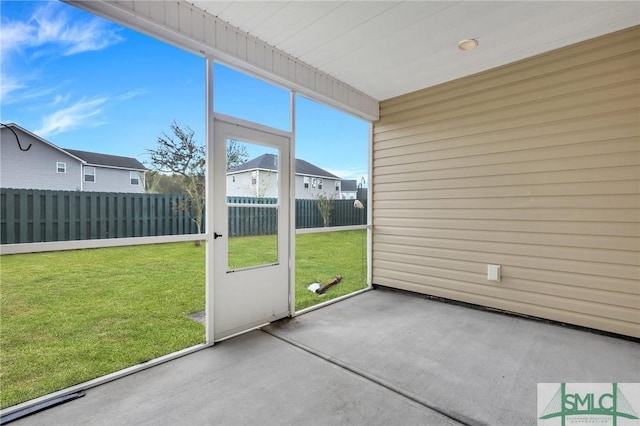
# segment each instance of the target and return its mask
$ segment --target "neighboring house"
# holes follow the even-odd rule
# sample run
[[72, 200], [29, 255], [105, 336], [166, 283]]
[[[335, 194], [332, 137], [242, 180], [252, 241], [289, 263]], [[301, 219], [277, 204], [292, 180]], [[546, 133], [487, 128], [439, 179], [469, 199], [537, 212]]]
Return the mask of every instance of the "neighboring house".
[[357, 180], [341, 180], [341, 192], [340, 199], [357, 199]]
[[2, 127], [1, 131], [0, 166], [0, 186], [4, 188], [31, 189], [141, 193], [145, 192], [144, 180], [147, 169], [135, 158], [118, 156], [61, 148], [15, 124], [11, 123]]
[[[263, 197], [277, 197], [277, 156], [270, 154], [264, 154], [231, 169], [227, 173], [227, 195], [232, 196]], [[301, 159], [296, 159], [295, 174], [296, 186], [296, 199], [314, 199], [319, 195], [332, 196], [335, 200], [340, 198], [341, 179], [321, 168]]]

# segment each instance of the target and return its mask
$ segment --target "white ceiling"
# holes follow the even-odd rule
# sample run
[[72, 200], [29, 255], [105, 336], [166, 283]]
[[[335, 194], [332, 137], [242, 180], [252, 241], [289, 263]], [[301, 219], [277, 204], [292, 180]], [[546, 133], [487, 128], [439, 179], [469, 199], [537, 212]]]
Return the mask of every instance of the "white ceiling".
[[[379, 100], [386, 99], [509, 63], [625, 28], [640, 24], [640, 2], [584, 1], [555, 2], [535, 1], [500, 1], [494, 2], [464, 1], [224, 1], [196, 0], [193, 5]], [[480, 45], [473, 51], [462, 51], [457, 48], [458, 40], [476, 38]]]

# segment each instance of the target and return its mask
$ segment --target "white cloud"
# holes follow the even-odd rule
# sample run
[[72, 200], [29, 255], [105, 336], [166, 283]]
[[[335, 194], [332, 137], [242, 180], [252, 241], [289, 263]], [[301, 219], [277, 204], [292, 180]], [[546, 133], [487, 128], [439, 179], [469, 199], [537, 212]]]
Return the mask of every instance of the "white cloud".
[[52, 87], [36, 87], [28, 86], [24, 83], [32, 79], [37, 79], [37, 77], [26, 77], [19, 81], [15, 78], [9, 75], [2, 75], [2, 82], [0, 85], [0, 95], [2, 99], [2, 105], [8, 105], [28, 101], [47, 96], [59, 90], [62, 84]]
[[95, 17], [88, 19], [82, 19], [72, 18], [63, 4], [55, 3], [50, 3], [36, 10], [29, 21], [34, 28], [34, 36], [31, 40], [31, 44], [35, 46], [42, 46], [48, 44], [58, 45], [62, 50], [62, 54], [67, 56], [83, 52], [100, 50], [123, 40], [108, 22], [102, 19]]
[[117, 99], [123, 101], [128, 100], [141, 95], [148, 93], [148, 91], [143, 89], [140, 89], [136, 90], [132, 90], [118, 96]]
[[[8, 54], [14, 52], [26, 53], [31, 57], [39, 57], [45, 54], [54, 54], [67, 56], [83, 52], [100, 50], [124, 40], [118, 33], [114, 26], [107, 21], [97, 17], [86, 18], [71, 14], [71, 7], [57, 2], [48, 2], [43, 6], [36, 8], [28, 19], [22, 20], [15, 20], [3, 19], [0, 35], [0, 47], [4, 62]], [[49, 48], [45, 53], [42, 48]]]
[[107, 29], [103, 23], [96, 20], [94, 20], [84, 25], [78, 25], [67, 28], [61, 35], [60, 40], [64, 43], [67, 48], [63, 55], [67, 56], [83, 52], [101, 50], [109, 46], [118, 43], [124, 39], [117, 34]]
[[101, 106], [105, 104], [108, 99], [104, 97], [87, 100], [83, 99], [70, 106], [60, 110], [44, 118], [42, 127], [34, 132], [40, 136], [46, 137], [83, 127], [104, 124], [98, 118], [102, 111]]
[[0, 77], [0, 98], [3, 99], [3, 103], [6, 103], [6, 99], [10, 99], [9, 95], [17, 90], [24, 88], [24, 85], [11, 75], [7, 75], [3, 73]]
[[30, 41], [34, 35], [34, 28], [30, 25], [24, 22], [16, 21], [7, 21], [3, 20], [2, 25], [2, 31], [0, 31], [0, 47], [3, 58], [10, 52], [14, 50], [20, 50], [26, 45], [30, 45]]
[[[42, 87], [39, 83], [44, 72], [34, 60], [45, 57], [67, 56], [83, 52], [100, 50], [123, 40], [115, 26], [98, 17], [86, 17], [72, 7], [58, 2], [48, 2], [35, 8], [30, 15], [25, 15], [18, 18], [3, 16], [0, 34], [0, 53], [2, 60], [2, 69], [0, 85], [0, 96], [3, 105], [28, 101], [55, 93], [59, 87]], [[41, 130], [50, 134], [58, 132], [58, 126], [45, 124]], [[67, 101], [68, 97], [58, 96], [53, 101], [53, 105], [61, 105]], [[44, 121], [55, 118], [51, 116]]]
[[53, 104], [53, 105], [57, 105], [65, 103], [69, 100], [71, 95], [68, 92], [65, 96], [58, 94], [54, 97]]

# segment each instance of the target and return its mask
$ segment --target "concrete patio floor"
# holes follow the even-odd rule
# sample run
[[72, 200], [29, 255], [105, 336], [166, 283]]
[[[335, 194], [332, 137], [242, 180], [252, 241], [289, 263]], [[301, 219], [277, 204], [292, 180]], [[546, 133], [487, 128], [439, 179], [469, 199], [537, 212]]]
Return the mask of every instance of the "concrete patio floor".
[[88, 390], [84, 397], [16, 421], [12, 425], [403, 425], [448, 425], [465, 424], [514, 425], [537, 424], [537, 383], [542, 382], [592, 383], [640, 382], [640, 344], [636, 342], [512, 316], [429, 300], [412, 294], [382, 290], [373, 290], [309, 313], [225, 341], [212, 347]]

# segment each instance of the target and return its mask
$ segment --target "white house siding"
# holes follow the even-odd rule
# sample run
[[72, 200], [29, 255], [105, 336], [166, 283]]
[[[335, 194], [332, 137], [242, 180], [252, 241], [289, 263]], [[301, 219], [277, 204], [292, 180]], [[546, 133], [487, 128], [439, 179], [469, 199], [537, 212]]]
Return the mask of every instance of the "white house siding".
[[255, 197], [255, 188], [252, 184], [251, 171], [245, 171], [227, 175], [226, 179], [227, 181], [227, 196], [232, 196]]
[[93, 166], [89, 165], [88, 167], [95, 167], [95, 182], [84, 182], [84, 176], [82, 176], [83, 182], [83, 190], [93, 192], [116, 192], [139, 193], [145, 193], [142, 174], [142, 172], [139, 173], [140, 179], [139, 178], [140, 185], [131, 185], [130, 180], [130, 170], [103, 167], [99, 166]]
[[[373, 283], [613, 332], [640, 338], [640, 65], [640, 26], [613, 34], [465, 78], [382, 102], [380, 120], [374, 126], [373, 159]], [[487, 281], [487, 264], [502, 264], [502, 282]]]
[[[270, 198], [275, 198], [277, 195], [277, 173], [266, 170], [259, 170], [256, 177], [257, 181], [255, 185], [252, 182], [252, 174], [255, 170], [248, 170], [227, 175], [227, 194], [230, 196], [237, 196], [254, 197], [258, 196]], [[340, 191], [335, 191], [335, 185], [338, 180], [325, 177], [307, 176], [310, 180], [314, 178], [323, 180], [323, 189], [313, 188], [310, 183], [309, 188], [304, 188], [304, 176], [300, 175], [295, 176], [296, 199], [316, 199], [319, 194], [332, 195], [336, 199], [340, 199]]]
[[[304, 188], [304, 175], [296, 175], [295, 177], [296, 199], [316, 199], [321, 194], [328, 196], [333, 196], [335, 200], [340, 198], [340, 191], [335, 191], [335, 184], [341, 180], [332, 179], [327, 177], [308, 176], [310, 181], [309, 188]], [[322, 179], [322, 189], [312, 187], [311, 180], [314, 179]]]
[[[29, 135], [22, 132], [18, 129], [14, 129], [18, 135], [23, 148], [27, 148], [31, 143], [31, 148], [27, 151], [20, 151], [14, 135], [8, 128], [2, 127], [1, 131], [0, 156], [0, 186], [4, 188], [29, 189], [70, 190], [80, 190], [81, 174], [81, 165], [80, 161]], [[66, 173], [57, 173], [56, 162], [66, 162]]]
[[357, 192], [353, 191], [342, 191], [340, 195], [341, 195], [341, 199], [356, 199], [357, 197]]
[[227, 196], [256, 197], [277, 198], [278, 194], [277, 192], [278, 188], [277, 172], [266, 170], [249, 170], [230, 174], [226, 176], [227, 184]]

